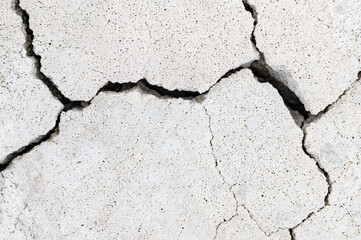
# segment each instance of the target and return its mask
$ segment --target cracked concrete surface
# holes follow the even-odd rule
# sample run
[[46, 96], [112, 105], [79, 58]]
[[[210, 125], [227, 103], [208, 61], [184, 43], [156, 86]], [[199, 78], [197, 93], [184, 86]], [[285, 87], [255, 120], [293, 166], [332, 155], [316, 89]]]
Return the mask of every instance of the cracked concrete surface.
[[358, 1], [309, 2], [288, 0], [264, 2], [255, 0], [183, 2], [175, 1], [59, 1], [20, 0], [1, 5], [0, 52], [4, 63], [1, 69], [0, 108], [0, 149], [4, 149], [0, 171], [0, 239], [361, 239], [360, 157], [361, 153], [360, 107], [361, 103], [360, 66], [360, 5]]
[[259, 83], [249, 70], [242, 70], [225, 79], [212, 88], [203, 103], [210, 117], [211, 127], [214, 137], [212, 141], [215, 157], [218, 161], [218, 167], [227, 184], [232, 185], [239, 204], [244, 205], [251, 213], [262, 229], [268, 234], [276, 231], [280, 228], [289, 228], [295, 225], [312, 212], [322, 207], [324, 197], [327, 192], [327, 184], [323, 175], [319, 172], [314, 160], [310, 159], [302, 150], [302, 139], [303, 135], [301, 129], [297, 127], [277, 91], [268, 84]]
[[[66, 236], [79, 239], [95, 238], [100, 239], [118, 238], [127, 239], [137, 238], [146, 239], [168, 239], [178, 235], [182, 240], [195, 238], [210, 239], [215, 233], [216, 224], [231, 216], [235, 207], [233, 196], [214, 167], [214, 161], [209, 143], [211, 136], [208, 127], [208, 117], [201, 106], [193, 101], [188, 101], [162, 98], [140, 92], [139, 87], [122, 93], [102, 93], [94, 99], [91, 105], [83, 110], [70, 110], [62, 115], [58, 135], [35, 148], [12, 165], [11, 170], [3, 173], [3, 217], [14, 220], [21, 218], [21, 223], [15, 229], [12, 221], [4, 221], [1, 227], [1, 232], [14, 234], [4, 238], [33, 236], [37, 239], [59, 239]], [[27, 211], [20, 216], [12, 214], [13, 201], [27, 207]]]
[[357, 0], [311, 1], [304, 0], [298, 1], [283, 0], [275, 1], [249, 0], [248, 2], [257, 10], [258, 22], [255, 33], [258, 49], [263, 53], [266, 61], [272, 69], [273, 75], [285, 83], [301, 100], [304, 104], [306, 109], [313, 114], [317, 114], [335, 101], [352, 82], [354, 82], [361, 67], [361, 20], [360, 16], [361, 8], [361, 1]]
[[152, 85], [158, 85], [170, 90], [178, 89], [191, 91], [204, 92], [229, 70], [246, 64], [258, 58], [258, 52], [253, 48], [249, 37], [253, 29], [253, 19], [238, 0], [221, 2], [217, 1], [178, 1], [174, 0], [166, 1], [98, 1], [58, 0], [45, 4], [41, 1], [35, 0], [21, 0], [20, 5], [30, 16], [30, 26], [34, 33], [34, 42], [35, 52], [42, 56], [42, 71], [49, 76], [64, 94], [72, 100], [90, 100], [99, 88], [109, 81], [122, 83], [129, 82], [135, 82], [145, 77]]
[[52, 96], [50, 92], [40, 79], [37, 78], [33, 60], [26, 56], [26, 51], [24, 47], [26, 37], [21, 26], [21, 19], [14, 10], [14, 4], [10, 1], [6, 1], [0, 5], [0, 32], [1, 36], [0, 45], [0, 57], [1, 61], [0, 74], [0, 163], [7, 162], [10, 154], [16, 151], [20, 151], [23, 147], [35, 141], [50, 130], [55, 124], [57, 116], [63, 106]]
[[328, 173], [332, 184], [332, 190], [328, 199], [328, 205], [300, 225], [295, 231], [295, 237], [298, 239], [358, 239], [361, 235], [361, 181], [360, 177], [361, 169], [361, 150], [360, 137], [361, 129], [360, 124], [361, 114], [360, 110], [361, 104], [361, 82], [357, 81], [328, 111], [317, 120], [305, 126], [306, 137], [305, 146], [309, 152], [320, 164]]

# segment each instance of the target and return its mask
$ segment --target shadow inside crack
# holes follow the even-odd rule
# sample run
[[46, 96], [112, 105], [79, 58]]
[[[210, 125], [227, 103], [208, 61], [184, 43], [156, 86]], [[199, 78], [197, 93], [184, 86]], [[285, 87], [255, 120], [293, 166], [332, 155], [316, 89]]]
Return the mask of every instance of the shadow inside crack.
[[271, 75], [268, 65], [265, 63], [263, 59], [257, 61], [255, 61], [251, 64], [250, 68], [257, 80], [262, 83], [266, 82], [272, 85], [278, 92], [282, 98], [286, 106], [287, 106], [293, 110], [297, 111], [299, 113], [306, 119], [310, 116], [310, 112], [306, 110], [304, 105], [300, 100], [296, 94], [291, 90], [281, 81]]

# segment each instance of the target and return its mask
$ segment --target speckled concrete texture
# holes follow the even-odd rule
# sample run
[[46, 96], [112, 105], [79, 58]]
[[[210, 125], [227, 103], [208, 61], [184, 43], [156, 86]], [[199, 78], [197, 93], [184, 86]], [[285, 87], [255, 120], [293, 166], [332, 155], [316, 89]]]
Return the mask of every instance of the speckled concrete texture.
[[36, 75], [36, 73], [34, 61], [26, 56], [26, 51], [24, 47], [26, 38], [21, 18], [14, 9], [13, 3], [9, 1], [4, 1], [0, 6], [0, 32], [1, 36], [0, 43], [0, 143], [0, 163], [6, 161], [7, 156], [41, 137], [40, 136], [45, 134], [55, 126], [56, 120], [62, 106], [51, 94], [49, 90]]
[[335, 101], [357, 78], [357, 74], [361, 68], [361, 0], [309, 1], [305, 0], [297, 1], [284, 0], [276, 1], [249, 0], [248, 2], [256, 8], [258, 22], [255, 31], [255, 36], [259, 50], [263, 52], [267, 63], [274, 70], [274, 74], [295, 92], [304, 104], [306, 109], [313, 114], [317, 114]]
[[360, 2], [355, 0], [313, 1], [270, 0], [217, 1], [213, 0], [183, 1], [48, 0], [4, 0], [0, 10], [0, 240], [19, 239], [90, 239], [279, 240], [361, 239], [361, 124], [361, 27]]
[[[103, 93], [96, 98], [90, 106], [82, 111], [69, 111], [61, 115], [60, 134], [14, 162], [10, 171], [6, 171], [1, 179], [3, 192], [1, 199], [3, 221], [0, 228], [6, 239], [17, 238], [22, 240], [31, 236], [37, 239], [169, 239], [177, 236], [181, 239], [211, 239], [215, 234], [216, 226], [224, 219], [230, 218], [234, 211], [236, 202], [214, 166], [215, 162], [209, 143], [211, 136], [208, 126], [208, 116], [200, 105], [187, 101], [168, 99], [160, 99], [152, 95], [140, 93], [137, 89], [122, 94], [110, 93]], [[14, 207], [22, 212], [14, 211]]]
[[356, 239], [360, 237], [361, 227], [361, 181], [360, 177], [361, 171], [361, 128], [360, 124], [361, 116], [361, 84], [358, 80], [349, 91], [332, 106], [330, 110], [319, 119], [306, 126], [306, 140], [305, 144], [310, 153], [314, 156], [323, 168], [327, 171], [332, 182], [332, 190], [328, 200], [330, 206], [327, 206], [298, 227], [295, 234], [301, 239]]
[[212, 143], [215, 156], [218, 162], [218, 168], [226, 181], [232, 188], [240, 205], [244, 205], [250, 212], [259, 224], [260, 228], [269, 234], [281, 228], [289, 228], [306, 218], [308, 214], [322, 207], [324, 197], [327, 192], [327, 184], [325, 178], [319, 171], [314, 161], [302, 151], [302, 132], [295, 123], [276, 90], [266, 83], [258, 83], [249, 70], [243, 70], [220, 82], [212, 88], [204, 103], [205, 108], [210, 117], [210, 127], [214, 136]]
[[162, 1], [120, 1], [116, 0], [106, 1], [101, 0], [95, 1], [62, 0], [46, 2], [35, 0], [22, 0], [21, 5], [31, 16], [30, 23], [35, 39], [34, 44], [36, 52], [42, 56], [42, 69], [54, 82], [65, 95], [74, 100], [90, 100], [101, 86], [109, 81], [122, 83], [127, 82], [136, 82], [144, 77], [152, 84], [158, 85], [171, 90], [175, 89], [204, 92], [229, 70], [251, 62], [258, 58], [258, 54], [252, 45], [250, 35], [253, 29], [253, 19], [250, 13], [246, 11], [242, 3], [236, 0], [228, 1], [203, 0], [183, 1], [174, 0]]

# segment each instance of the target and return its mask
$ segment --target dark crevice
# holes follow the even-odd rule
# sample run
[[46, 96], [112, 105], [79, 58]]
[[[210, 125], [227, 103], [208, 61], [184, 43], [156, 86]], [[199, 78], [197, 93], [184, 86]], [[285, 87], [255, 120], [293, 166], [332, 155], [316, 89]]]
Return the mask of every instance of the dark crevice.
[[[205, 92], [201, 93], [197, 91], [175, 90], [169, 90], [164, 88], [164, 87], [151, 84], [144, 78], [134, 83], [130, 82], [126, 83], [109, 82], [99, 89], [95, 97], [101, 92], [111, 91], [114, 92], [120, 92], [128, 90], [137, 87], [145, 93], [149, 93], [165, 97], [174, 98], [181, 98], [187, 100], [191, 100], [196, 98], [203, 97], [209, 92], [212, 87], [219, 83], [222, 79], [227, 78], [233, 74], [248, 67], [245, 67], [250, 65], [253, 63], [248, 63], [235, 68], [228, 71], [215, 83], [207, 90]], [[92, 100], [86, 103], [90, 104]]]
[[[121, 92], [129, 90], [135, 88], [139, 88], [142, 92], [165, 97], [174, 98], [193, 99], [197, 97], [202, 95], [201, 93], [197, 92], [188, 91], [180, 90], [168, 90], [160, 86], [150, 84], [146, 79], [142, 79], [134, 83], [117, 83], [109, 82], [106, 84], [101, 88], [100, 88], [95, 96], [96, 96], [101, 92], [108, 92], [106, 91], [115, 92]], [[92, 100], [94, 97], [88, 102], [86, 103], [90, 104]]]
[[290, 228], [289, 231], [291, 239], [291, 240], [295, 240], [295, 238], [294, 233], [292, 228]]
[[[272, 69], [265, 61], [264, 53], [258, 49], [255, 34], [255, 30], [257, 26], [258, 22], [258, 14], [254, 6], [251, 5], [247, 0], [243, 0], [243, 4], [246, 10], [246, 11], [250, 12], [254, 20], [254, 27], [250, 38], [255, 48], [259, 53], [260, 59], [253, 62], [252, 63], [249, 68], [250, 68], [252, 72], [259, 82], [264, 83], [266, 82], [272, 85], [278, 92], [282, 98], [286, 106], [295, 111], [298, 111], [306, 120], [311, 114], [305, 109], [304, 105], [300, 100], [296, 94], [291, 90], [281, 81], [274, 76], [270, 70]], [[291, 111], [291, 115], [293, 114]]]
[[33, 149], [35, 147], [41, 144], [49, 139], [54, 135], [52, 134], [58, 134], [59, 132], [59, 128], [60, 120], [62, 113], [73, 109], [81, 109], [89, 105], [88, 104], [87, 102], [70, 102], [69, 104], [65, 105], [60, 113], [58, 114], [54, 127], [50, 130], [44, 135], [39, 135], [36, 139], [32, 141], [27, 145], [8, 155], [7, 156], [1, 164], [0, 162], [0, 172], [1, 172], [7, 168], [14, 159], [22, 155], [27, 153]]
[[[109, 82], [99, 89], [94, 97], [89, 101], [70, 101], [67, 97], [65, 102], [61, 102], [65, 105], [63, 109], [59, 114], [57, 118], [55, 126], [47, 133], [38, 137], [38, 138], [27, 145], [12, 153], [7, 156], [2, 164], [0, 164], [0, 172], [6, 169], [13, 160], [14, 159], [32, 150], [35, 146], [39, 145], [50, 138], [54, 133], [58, 133], [58, 128], [60, 121], [60, 117], [62, 113], [74, 109], [82, 109], [90, 105], [92, 101], [99, 93], [104, 92], [121, 92], [129, 90], [135, 88], [139, 88], [143, 93], [147, 94], [151, 94], [160, 96], [174, 98], [181, 98], [187, 100], [192, 100], [197, 97], [205, 95], [209, 90], [204, 93], [194, 92], [190, 91], [176, 90], [171, 91], [159, 86], [153, 85], [149, 83], [146, 79], [142, 79], [135, 83], [115, 83]], [[240, 68], [233, 69], [227, 72], [218, 82], [222, 79], [227, 77], [240, 70], [244, 67], [238, 67]]]
[[258, 14], [256, 10], [255, 11], [255, 7], [250, 4], [249, 3], [247, 0], [243, 0], [243, 4], [245, 8], [246, 11], [250, 12], [254, 20], [254, 26], [253, 30], [251, 34], [251, 41], [253, 44], [255, 48], [258, 52], [260, 54], [260, 58], [263, 59], [264, 59], [264, 55], [263, 54], [258, 48], [256, 42], [255, 34], [254, 34], [256, 27], [258, 23]]
[[29, 22], [29, 16], [27, 12], [20, 7], [20, 0], [15, 0], [14, 5], [15, 12], [22, 18], [24, 28], [25, 32], [25, 42], [24, 47], [26, 50], [28, 56], [33, 58], [35, 63], [35, 71], [36, 77], [42, 81], [46, 85], [53, 96], [61, 102], [64, 106], [62, 110], [59, 114], [55, 122], [55, 126], [44, 135], [41, 135], [27, 145], [22, 147], [16, 151], [10, 154], [4, 159], [0, 165], [0, 172], [6, 169], [15, 158], [20, 156], [32, 150], [35, 146], [39, 145], [43, 142], [48, 140], [55, 132], [56, 134], [59, 126], [61, 113], [73, 109], [78, 108], [82, 108], [88, 104], [82, 101], [72, 101], [63, 95], [53, 82], [41, 71], [41, 56], [37, 55], [34, 51], [33, 41], [34, 39], [33, 31], [30, 29]]
[[140, 83], [144, 84], [144, 86], [156, 92], [162, 96], [168, 96], [174, 98], [193, 98], [201, 95], [202, 94], [196, 91], [194, 93], [193, 91], [175, 90], [171, 91], [159, 86], [153, 85], [150, 84], [146, 79], [142, 79], [141, 81], [140, 79]]
[[278, 92], [282, 98], [285, 105], [292, 109], [293, 110], [298, 111], [304, 118], [305, 119], [310, 118], [308, 117], [312, 115], [306, 110], [304, 105], [293, 91], [290, 90], [283, 82], [278, 80], [270, 74], [267, 65], [264, 61], [265, 60], [260, 59], [259, 61], [255, 61], [251, 64], [250, 68], [253, 73], [259, 82], [263, 83], [266, 82], [272, 85]]
[[[332, 190], [332, 184], [328, 173], [325, 169], [321, 167], [319, 163], [307, 150], [305, 146], [306, 133], [303, 127], [307, 122], [307, 120], [311, 121], [319, 117], [319, 115], [315, 116], [305, 109], [305, 107], [296, 94], [284, 84], [281, 80], [277, 79], [274, 73], [276, 73], [267, 63], [265, 59], [264, 53], [257, 47], [255, 34], [255, 30], [257, 26], [258, 20], [258, 15], [255, 7], [249, 4], [247, 0], [243, 0], [244, 8], [251, 13], [254, 19], [254, 28], [252, 32], [251, 40], [254, 46], [260, 55], [260, 60], [255, 61], [251, 64], [250, 68], [254, 75], [258, 80], [260, 82], [266, 82], [272, 85], [278, 91], [284, 102], [289, 108], [298, 112], [304, 117], [305, 121], [300, 126], [303, 131], [302, 148], [305, 154], [315, 161], [316, 165], [318, 169], [324, 176], [328, 185], [328, 190], [326, 195], [324, 198], [324, 204], [318, 211], [322, 210], [325, 206], [329, 205], [329, 197]], [[291, 239], [295, 240], [294, 229], [296, 228], [314, 214], [312, 211], [307, 217], [294, 227], [289, 229]], [[326, 113], [332, 104], [331, 103], [328, 107], [323, 110], [321, 114]], [[290, 110], [291, 115], [296, 118], [293, 114]], [[361, 73], [360, 71], [359, 76], [360, 78]]]
[[34, 36], [33, 32], [30, 27], [29, 22], [29, 15], [25, 10], [20, 7], [20, 0], [15, 0], [15, 4], [14, 7], [16, 12], [22, 19], [25, 31], [25, 37], [26, 39], [25, 44], [25, 48], [28, 56], [33, 58], [35, 61], [35, 68], [36, 72], [35, 73], [37, 78], [39, 78], [48, 88], [54, 97], [57, 99], [65, 106], [69, 104], [79, 104], [77, 100], [77, 102], [73, 102], [62, 94], [61, 92], [48, 76], [47, 78], [47, 76], [41, 71], [42, 66], [41, 63], [41, 56], [35, 53], [33, 44]]

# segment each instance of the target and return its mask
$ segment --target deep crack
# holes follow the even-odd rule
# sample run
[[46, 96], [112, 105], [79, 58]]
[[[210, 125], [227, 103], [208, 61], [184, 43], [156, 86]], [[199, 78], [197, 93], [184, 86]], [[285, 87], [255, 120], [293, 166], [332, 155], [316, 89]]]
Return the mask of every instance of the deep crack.
[[64, 105], [70, 104], [72, 102], [68, 98], [64, 96], [61, 92], [51, 80], [51, 79], [46, 76], [41, 70], [42, 67], [41, 62], [41, 56], [35, 53], [34, 48], [33, 42], [34, 40], [34, 35], [32, 30], [30, 27], [29, 19], [30, 19], [29, 15], [25, 10], [21, 8], [20, 4], [20, 0], [15, 0], [15, 3], [14, 8], [16, 12], [22, 19], [25, 32], [25, 44], [24, 46], [26, 50], [28, 56], [33, 58], [35, 61], [36, 77], [40, 79], [48, 88], [54, 97], [57, 99]]
[[291, 240], [295, 240], [295, 237], [293, 229], [291, 229], [293, 228], [289, 229], [289, 233], [290, 233]]
[[[297, 96], [283, 83], [271, 75], [270, 66], [266, 63], [263, 52], [258, 49], [256, 43], [256, 38], [254, 33], [258, 22], [257, 16], [257, 12], [254, 6], [250, 5], [247, 0], [243, 0], [243, 4], [246, 10], [249, 11], [254, 19], [254, 28], [251, 35], [251, 41], [259, 53], [260, 59], [249, 64], [245, 64], [235, 69], [231, 69], [206, 91], [203, 93], [179, 90], [170, 91], [160, 86], [150, 84], [146, 79], [142, 79], [135, 83], [113, 83], [109, 82], [101, 88], [93, 98], [89, 101], [72, 101], [61, 93], [61, 92], [51, 80], [41, 70], [41, 56], [35, 53], [33, 44], [34, 36], [33, 32], [30, 27], [29, 19], [29, 15], [25, 10], [20, 7], [20, 0], [15, 0], [15, 10], [22, 18], [26, 34], [26, 40], [25, 47], [27, 54], [35, 59], [36, 74], [39, 79], [41, 79], [51, 92], [64, 106], [63, 112], [75, 108], [83, 108], [89, 105], [94, 97], [103, 91], [113, 91], [117, 92], [138, 86], [144, 90], [144, 87], [162, 96], [166, 96], [176, 98], [193, 99], [197, 97], [206, 95], [213, 86], [217, 84], [223, 79], [245, 68], [251, 69], [255, 77], [261, 82], [268, 82], [278, 91], [284, 101], [285, 105], [298, 112], [307, 119], [310, 115], [305, 109], [304, 106]], [[61, 113], [59, 113], [55, 127], [44, 135], [39, 137], [34, 141], [28, 145], [9, 155], [6, 159], [5, 164], [1, 165], [2, 170], [6, 168], [13, 159], [29, 151], [35, 146], [48, 139], [58, 126]], [[328, 180], [328, 173], [323, 169], [319, 165], [316, 160], [317, 166]], [[306, 154], [310, 156], [306, 150], [303, 142], [303, 148]], [[324, 199], [328, 200], [328, 194]], [[217, 160], [216, 162], [216, 168], [218, 165]]]
[[[255, 35], [255, 31], [258, 23], [258, 14], [254, 6], [251, 5], [247, 0], [243, 0], [243, 4], [246, 11], [250, 12], [254, 20], [254, 27], [250, 39], [255, 48], [258, 52], [260, 56], [260, 59], [253, 62], [249, 67], [258, 81], [262, 83], [266, 82], [270, 84], [278, 91], [282, 98], [286, 106], [298, 112], [306, 119], [310, 116], [309, 112], [305, 110], [304, 104], [303, 104], [295, 93], [286, 86], [283, 82], [278, 79], [272, 73], [272, 69], [265, 60], [264, 53], [258, 48]], [[291, 115], [294, 114], [290, 111]]]
[[[308, 121], [311, 121], [316, 118], [308, 112], [305, 108], [304, 104], [300, 100], [297, 95], [284, 84], [281, 80], [277, 79], [275, 72], [266, 62], [263, 52], [257, 47], [255, 34], [255, 30], [257, 26], [258, 20], [258, 14], [255, 7], [250, 4], [247, 0], [243, 0], [244, 8], [251, 13], [254, 20], [254, 28], [252, 32], [251, 40], [260, 55], [260, 60], [253, 62], [250, 67], [254, 75], [258, 80], [260, 82], [266, 82], [272, 85], [278, 91], [284, 102], [289, 108], [298, 112], [303, 116], [305, 120], [301, 126], [300, 126], [303, 132], [302, 147], [305, 154], [315, 161], [318, 169], [324, 176], [328, 185], [328, 191], [324, 199], [324, 205], [317, 211], [319, 211], [329, 204], [328, 201], [332, 188], [332, 184], [328, 173], [325, 169], [321, 167], [319, 163], [307, 150], [305, 146], [305, 142], [306, 134], [303, 128], [304, 123], [308, 118], [313, 117]], [[291, 239], [294, 239], [294, 229], [305, 221], [315, 213], [311, 212], [305, 219], [295, 226], [289, 229], [291, 235]], [[331, 104], [324, 109], [323, 113], [327, 111]], [[294, 118], [298, 117], [292, 115], [295, 114], [290, 111], [290, 113]], [[343, 95], [343, 93], [339, 98]]]
[[[113, 83], [109, 82], [101, 88], [93, 98], [89, 101], [72, 101], [64, 95], [60, 91], [50, 78], [45, 75], [41, 70], [41, 56], [35, 53], [33, 44], [34, 36], [29, 23], [29, 15], [25, 10], [20, 7], [20, 0], [15, 0], [15, 4], [14, 8], [17, 13], [22, 19], [25, 31], [25, 48], [28, 56], [32, 57], [35, 61], [36, 77], [40, 79], [48, 88], [54, 97], [58, 99], [64, 106], [63, 110], [58, 115], [54, 127], [44, 135], [41, 135], [29, 144], [8, 155], [0, 166], [0, 172], [7, 168], [13, 159], [30, 151], [35, 147], [50, 139], [53, 135], [58, 133], [61, 116], [62, 113], [75, 108], [82, 109], [90, 105], [92, 100], [96, 96], [101, 92], [108, 91], [119, 92], [138, 87], [146, 92], [154, 92], [159, 95], [173, 98], [194, 99], [197, 97], [204, 96], [209, 92], [211, 88], [217, 84], [223, 79], [245, 68], [249, 68], [260, 83], [268, 82], [278, 91], [286, 106], [300, 113], [308, 123], [317, 119], [327, 112], [334, 103], [329, 104], [323, 111], [316, 115], [312, 115], [305, 109], [304, 105], [295, 93], [288, 88], [283, 82], [277, 79], [272, 68], [266, 63], [264, 54], [257, 46], [255, 34], [255, 30], [257, 26], [258, 20], [257, 12], [254, 6], [250, 5], [247, 0], [243, 0], [243, 4], [246, 10], [250, 12], [254, 19], [254, 27], [250, 39], [261, 58], [249, 64], [245, 64], [235, 69], [230, 70], [223, 76], [204, 93], [193, 91], [175, 90], [171, 91], [159, 86], [150, 84], [146, 79], [142, 79], [135, 83]], [[320, 172], [324, 175], [328, 185], [328, 191], [324, 199], [324, 205], [317, 212], [321, 210], [329, 204], [329, 199], [332, 189], [332, 184], [328, 173], [321, 167], [319, 163], [306, 149], [305, 144], [306, 133], [302, 125], [303, 133], [302, 148], [305, 154], [315, 161]], [[215, 159], [215, 167], [222, 178], [226, 185], [224, 177], [218, 167], [218, 163], [217, 159], [214, 155], [212, 142], [213, 140], [213, 134], [211, 130], [211, 121], [210, 116], [205, 108], [206, 113], [209, 118], [209, 127], [212, 134], [212, 138], [210, 142], [213, 155]], [[232, 190], [233, 185], [228, 188], [233, 195], [236, 202], [236, 214], [218, 224], [216, 230], [216, 239], [218, 229], [221, 225], [231, 220], [238, 215], [238, 203], [235, 194]], [[314, 211], [303, 220], [295, 226], [289, 229], [291, 239], [295, 239], [294, 230], [314, 214]], [[334, 102], [336, 102], [352, 87], [350, 87]], [[361, 70], [358, 74], [359, 81], [361, 77]], [[246, 209], [252, 218], [250, 212]]]

